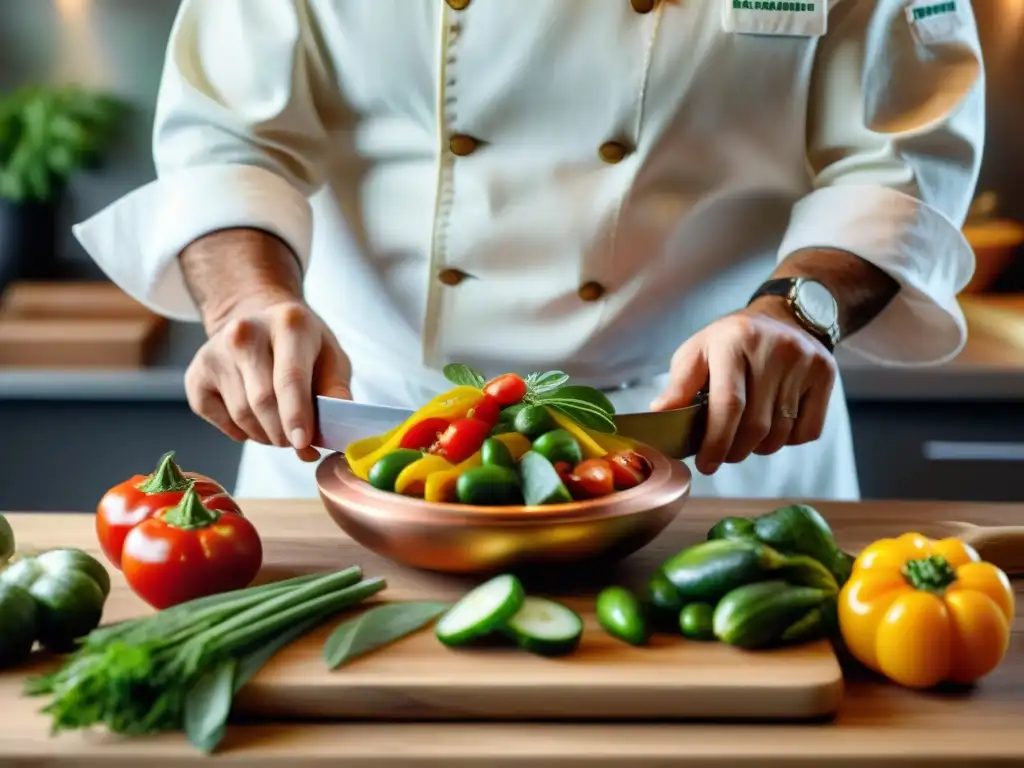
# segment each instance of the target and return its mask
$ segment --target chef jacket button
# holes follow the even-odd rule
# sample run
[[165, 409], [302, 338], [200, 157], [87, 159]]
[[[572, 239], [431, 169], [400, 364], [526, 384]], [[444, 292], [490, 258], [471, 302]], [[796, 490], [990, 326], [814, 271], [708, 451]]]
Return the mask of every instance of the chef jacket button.
[[650, 13], [654, 8], [657, 0], [630, 0], [631, 5], [635, 12], [642, 14]]
[[600, 283], [591, 281], [584, 284], [579, 288], [578, 293], [579, 298], [586, 302], [593, 302], [598, 300], [605, 294], [606, 290]]
[[599, 147], [598, 154], [603, 161], [609, 164], [616, 164], [620, 162], [629, 154], [629, 149], [620, 142], [610, 141], [603, 144]]
[[450, 137], [449, 146], [452, 153], [457, 156], [463, 157], [472, 154], [476, 149], [478, 145], [477, 140], [470, 136], [462, 134], [455, 134]]
[[441, 271], [438, 276], [441, 283], [447, 286], [458, 286], [467, 276], [467, 274], [458, 269], [450, 268]]
[[447, 0], [448, 5], [453, 9], [461, 11], [465, 9], [469, 5], [471, 0]]

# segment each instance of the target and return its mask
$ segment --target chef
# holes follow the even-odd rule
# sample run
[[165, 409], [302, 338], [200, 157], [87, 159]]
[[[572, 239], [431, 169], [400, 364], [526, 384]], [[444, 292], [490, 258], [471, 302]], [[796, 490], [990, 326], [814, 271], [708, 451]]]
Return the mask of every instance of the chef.
[[203, 323], [209, 335], [184, 377], [191, 408], [245, 446], [236, 491], [241, 497], [315, 496], [312, 393], [413, 408], [449, 386], [439, 371], [447, 362], [463, 362], [489, 375], [557, 369], [608, 392], [620, 412], [681, 407], [708, 385], [708, 432], [695, 462], [695, 495], [856, 499], [858, 488], [847, 410], [833, 355], [836, 348], [887, 365], [929, 365], [953, 358], [965, 342], [965, 323], [955, 297], [973, 272], [973, 256], [960, 231], [978, 173], [984, 130], [983, 66], [970, 3], [965, 0], [810, 0], [803, 2], [696, 0], [183, 0], [169, 41], [153, 133], [157, 178], [74, 229], [82, 244], [115, 283], [163, 316]]

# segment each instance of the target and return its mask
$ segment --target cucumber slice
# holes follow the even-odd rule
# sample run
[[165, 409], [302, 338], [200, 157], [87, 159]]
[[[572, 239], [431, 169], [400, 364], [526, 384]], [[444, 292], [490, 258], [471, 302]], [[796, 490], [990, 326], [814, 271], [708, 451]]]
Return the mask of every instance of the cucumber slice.
[[520, 609], [508, 620], [506, 630], [521, 648], [535, 654], [549, 656], [561, 655], [571, 652], [578, 646], [583, 633], [583, 621], [577, 613], [564, 605], [544, 598], [530, 596], [525, 599]]
[[484, 636], [501, 627], [523, 606], [525, 595], [521, 582], [513, 575], [508, 574], [495, 577], [470, 591], [440, 618], [435, 627], [435, 635], [444, 645], [459, 646]]

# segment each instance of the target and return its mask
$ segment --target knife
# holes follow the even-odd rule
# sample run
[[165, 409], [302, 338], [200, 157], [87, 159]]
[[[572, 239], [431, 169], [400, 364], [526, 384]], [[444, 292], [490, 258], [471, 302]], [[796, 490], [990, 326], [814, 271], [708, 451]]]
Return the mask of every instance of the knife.
[[[343, 453], [351, 442], [381, 434], [397, 427], [413, 415], [414, 411], [405, 408], [367, 404], [321, 396], [316, 397], [316, 432], [313, 442], [314, 447]], [[645, 444], [676, 460], [695, 456], [703, 438], [706, 422], [706, 400], [702, 398], [692, 406], [667, 411], [616, 414], [613, 418], [619, 434]]]

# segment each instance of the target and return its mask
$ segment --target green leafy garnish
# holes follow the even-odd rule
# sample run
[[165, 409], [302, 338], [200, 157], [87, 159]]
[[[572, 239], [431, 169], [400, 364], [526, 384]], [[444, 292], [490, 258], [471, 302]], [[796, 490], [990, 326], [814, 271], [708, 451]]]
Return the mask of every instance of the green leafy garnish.
[[443, 373], [448, 381], [458, 386], [467, 386], [479, 388], [483, 387], [486, 381], [483, 375], [468, 366], [457, 363], [452, 363], [444, 366]]
[[529, 393], [536, 395], [551, 391], [564, 385], [569, 381], [569, 376], [563, 372], [555, 370], [542, 373], [535, 373], [528, 375], [525, 379]]
[[582, 426], [607, 434], [614, 434], [617, 430], [613, 417], [615, 413], [614, 404], [598, 389], [583, 385], [570, 385], [566, 384], [547, 391], [527, 394], [531, 402], [549, 407], [563, 414]]
[[357, 617], [338, 626], [325, 642], [323, 656], [328, 669], [334, 669], [371, 651], [375, 650], [416, 632], [435, 619], [451, 606], [447, 603], [423, 601], [392, 603], [371, 608]]

